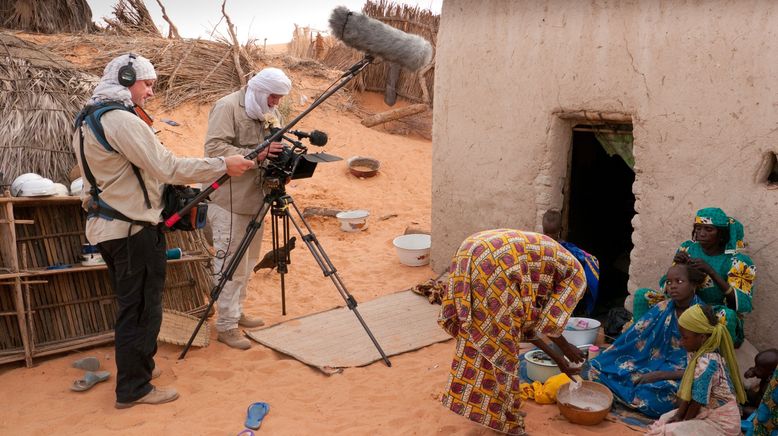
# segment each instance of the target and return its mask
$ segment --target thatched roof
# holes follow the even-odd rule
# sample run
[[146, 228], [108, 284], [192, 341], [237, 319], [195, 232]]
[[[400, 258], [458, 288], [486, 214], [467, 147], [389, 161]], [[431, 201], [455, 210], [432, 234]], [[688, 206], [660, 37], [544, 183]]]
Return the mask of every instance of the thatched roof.
[[[81, 68], [96, 75], [101, 75], [106, 64], [115, 57], [130, 52], [137, 53], [148, 58], [154, 65], [158, 78], [155, 88], [155, 93], [163, 103], [163, 107], [172, 108], [189, 101], [201, 103], [209, 103], [240, 88], [241, 84], [234, 61], [232, 46], [225, 42], [191, 39], [167, 39], [142, 36], [131, 37], [91, 34], [90, 35], [64, 36], [46, 44], [46, 48], [65, 57], [71, 56], [77, 49], [93, 53], [86, 59], [79, 59]], [[253, 70], [253, 62], [249, 58], [255, 60], [263, 57], [256, 51], [251, 51], [239, 57], [242, 70], [248, 72]]]
[[73, 33], [93, 31], [97, 28], [92, 21], [92, 12], [86, 0], [0, 0], [0, 27], [39, 33], [50, 33], [69, 32]]
[[95, 77], [80, 71], [75, 66], [58, 56], [12, 35], [0, 32], [0, 111], [3, 115], [0, 119], [0, 170], [4, 175], [2, 183], [8, 184], [21, 173], [34, 172], [58, 182], [69, 184], [68, 174], [76, 161], [71, 145], [74, 118], [89, 96], [97, 81]]

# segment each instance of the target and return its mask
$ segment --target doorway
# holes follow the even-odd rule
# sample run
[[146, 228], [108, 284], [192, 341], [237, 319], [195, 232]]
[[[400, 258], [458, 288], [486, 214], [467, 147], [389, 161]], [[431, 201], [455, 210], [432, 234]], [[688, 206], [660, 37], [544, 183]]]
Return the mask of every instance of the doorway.
[[566, 204], [563, 213], [565, 223], [562, 237], [598, 258], [600, 267], [599, 289], [594, 309], [589, 316], [604, 321], [611, 308], [623, 307], [624, 301], [628, 294], [627, 286], [629, 275], [630, 253], [633, 247], [631, 236], [633, 231], [631, 221], [635, 213], [634, 208], [635, 198], [631, 188], [635, 179], [632, 149], [632, 124], [581, 124], [573, 127], [568, 183], [565, 194]]

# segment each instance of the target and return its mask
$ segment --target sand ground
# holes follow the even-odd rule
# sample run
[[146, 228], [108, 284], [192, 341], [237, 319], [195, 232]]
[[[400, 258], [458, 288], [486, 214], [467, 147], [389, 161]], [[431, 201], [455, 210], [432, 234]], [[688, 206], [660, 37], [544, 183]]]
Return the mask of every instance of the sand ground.
[[[453, 340], [393, 357], [391, 369], [379, 362], [330, 376], [256, 343], [249, 351], [233, 350], [216, 341], [213, 330], [210, 347], [192, 350], [184, 361], [176, 360], [181, 347], [160, 343], [156, 364], [164, 371], [157, 385], [176, 387], [182, 396], [171, 404], [117, 410], [113, 408], [115, 367], [111, 345], [36, 360], [35, 368], [25, 368], [18, 364], [0, 365], [0, 434], [42, 435], [46, 434], [211, 435], [234, 435], [242, 430], [248, 404], [259, 401], [270, 403], [270, 411], [259, 432], [276, 435], [434, 435], [477, 435], [494, 433], [445, 409], [438, 403], [453, 353]], [[301, 121], [296, 128], [325, 130], [331, 138], [324, 151], [346, 158], [357, 155], [373, 157], [381, 161], [381, 170], [374, 178], [360, 179], [350, 174], [344, 161], [320, 165], [312, 179], [292, 181], [288, 188], [299, 208], [367, 209], [370, 213], [368, 230], [358, 233], [342, 233], [335, 218], [313, 217], [308, 220], [351, 293], [360, 302], [405, 289], [437, 275], [427, 266], [411, 267], [400, 265], [391, 242], [409, 226], [429, 229], [431, 200], [431, 142], [419, 136], [391, 135], [382, 127], [366, 129], [352, 113], [340, 111], [337, 104], [324, 104]], [[304, 246], [297, 245], [287, 277], [287, 317], [281, 315], [279, 275], [274, 272], [261, 272], [252, 278], [245, 311], [263, 317], [270, 324], [344, 305], [343, 301], [329, 279], [325, 278]], [[168, 113], [153, 110], [154, 115], [179, 121], [179, 128], [156, 122], [162, 141], [179, 156], [201, 156], [209, 106], [186, 105]], [[542, 406], [527, 402], [527, 430], [534, 435], [583, 435], [636, 433], [619, 423], [605, 422], [592, 428], [573, 425], [560, 416], [556, 406]], [[84, 393], [70, 392], [69, 386], [82, 372], [69, 366], [72, 361], [85, 356], [97, 356], [113, 378]], [[296, 77], [295, 109], [305, 108], [299, 104], [319, 83]], [[381, 110], [381, 97], [373, 96], [362, 103], [371, 110]], [[268, 231], [263, 234], [263, 252], [270, 246]], [[239, 200], [261, 202], [260, 197]]]

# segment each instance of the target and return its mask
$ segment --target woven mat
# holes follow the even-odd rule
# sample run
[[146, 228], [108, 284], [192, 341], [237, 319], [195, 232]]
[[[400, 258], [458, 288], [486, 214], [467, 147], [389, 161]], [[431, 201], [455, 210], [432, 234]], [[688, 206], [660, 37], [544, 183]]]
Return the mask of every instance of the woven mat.
[[[159, 341], [176, 345], [186, 345], [191, 335], [194, 331], [200, 318], [184, 313], [167, 309], [163, 309], [162, 323], [158, 337]], [[210, 337], [208, 324], [206, 321], [196, 335], [192, 345], [198, 347], [207, 347]]]
[[[328, 373], [338, 372], [340, 368], [365, 366], [382, 358], [353, 312], [345, 306], [323, 312], [305, 316], [277, 324], [264, 329], [246, 332], [251, 339]], [[436, 324], [440, 306], [429, 303], [426, 298], [408, 291], [403, 291], [357, 305], [357, 309], [387, 356], [394, 355], [417, 349], [452, 338]]]

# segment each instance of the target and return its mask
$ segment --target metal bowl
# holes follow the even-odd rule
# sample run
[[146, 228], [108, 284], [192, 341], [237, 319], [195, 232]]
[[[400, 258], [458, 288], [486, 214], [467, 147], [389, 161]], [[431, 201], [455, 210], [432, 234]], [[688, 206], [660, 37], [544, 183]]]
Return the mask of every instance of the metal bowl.
[[373, 177], [378, 171], [380, 167], [380, 163], [378, 160], [367, 157], [355, 156], [346, 161], [350, 172], [355, 176], [363, 178]]
[[557, 394], [557, 404], [560, 411], [570, 422], [583, 425], [596, 425], [605, 419], [611, 408], [613, 400], [613, 395], [609, 389], [603, 385], [598, 383], [584, 380], [579, 388], [573, 392], [571, 389], [573, 382], [561, 386]]

